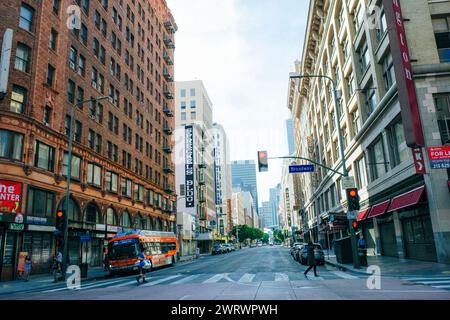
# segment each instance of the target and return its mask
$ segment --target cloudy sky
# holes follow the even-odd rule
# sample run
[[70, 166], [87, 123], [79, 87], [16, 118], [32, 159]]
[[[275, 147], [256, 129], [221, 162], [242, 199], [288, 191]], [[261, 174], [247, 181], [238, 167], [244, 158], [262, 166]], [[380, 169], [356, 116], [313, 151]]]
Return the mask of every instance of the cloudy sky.
[[[202, 80], [213, 103], [214, 121], [223, 125], [230, 141], [231, 160], [257, 160], [257, 150], [267, 150], [269, 156], [285, 156], [288, 152], [285, 122], [289, 117], [287, 106], [287, 96], [288, 76], [293, 67], [294, 60], [299, 59], [302, 46], [309, 0], [167, 0], [179, 28], [176, 34], [175, 67], [175, 81]], [[280, 182], [282, 161], [272, 159], [269, 163], [269, 173], [257, 173], [259, 202], [269, 200], [269, 189]]]

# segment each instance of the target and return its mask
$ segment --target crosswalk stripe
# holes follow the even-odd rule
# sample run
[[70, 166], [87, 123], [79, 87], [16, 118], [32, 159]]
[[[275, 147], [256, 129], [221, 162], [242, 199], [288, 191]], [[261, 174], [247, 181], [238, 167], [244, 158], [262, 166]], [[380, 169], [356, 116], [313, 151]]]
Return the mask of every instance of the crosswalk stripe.
[[240, 283], [245, 283], [252, 282], [253, 278], [254, 280], [255, 274], [251, 274], [247, 273], [243, 275], [238, 281]]
[[145, 287], [158, 284], [175, 278], [181, 277], [182, 275], [178, 274], [180, 275], [175, 275], [171, 276], [158, 280], [147, 283], [143, 285], [140, 286]]
[[103, 283], [94, 284], [86, 286], [81, 286], [81, 288], [79, 289], [83, 290], [98, 287], [106, 285], [108, 285], [108, 286], [115, 283], [121, 282], [124, 280], [122, 279], [118, 280], [112, 281], [101, 282]]
[[289, 279], [288, 275], [287, 275], [283, 273], [275, 273], [275, 281], [289, 281]]
[[351, 275], [341, 271], [331, 271], [331, 272], [339, 277], [346, 279], [358, 279], [358, 277]]
[[229, 281], [233, 281], [227, 276], [230, 274], [226, 273], [221, 273], [223, 274], [217, 274], [210, 278], [204, 281], [203, 283], [215, 283], [221, 280], [222, 279], [227, 279]]
[[450, 281], [450, 277], [417, 277], [415, 278], [403, 278], [403, 280], [410, 281], [424, 281], [431, 280], [429, 281], [438, 280], [446, 280]]
[[112, 286], [109, 288], [117, 288], [121, 287], [135, 283], [136, 283], [136, 282], [135, 278], [134, 280], [125, 282], [121, 284]]
[[63, 288], [54, 289], [43, 291], [43, 293], [48, 293], [60, 291], [65, 290], [67, 290], [67, 287], [63, 287]]
[[170, 284], [173, 285], [174, 285], [186, 283], [201, 276], [201, 274], [195, 274], [197, 275], [192, 275], [176, 281]]
[[308, 280], [319, 281], [323, 281], [324, 279], [324, 278], [320, 276], [318, 277], [308, 277]]
[[432, 286], [435, 288], [443, 289], [450, 288], [450, 285], [442, 285], [438, 286]]
[[440, 281], [418, 281], [415, 283], [426, 284], [436, 284], [440, 283], [445, 284], [450, 284], [450, 281], [448, 280], [444, 280]]

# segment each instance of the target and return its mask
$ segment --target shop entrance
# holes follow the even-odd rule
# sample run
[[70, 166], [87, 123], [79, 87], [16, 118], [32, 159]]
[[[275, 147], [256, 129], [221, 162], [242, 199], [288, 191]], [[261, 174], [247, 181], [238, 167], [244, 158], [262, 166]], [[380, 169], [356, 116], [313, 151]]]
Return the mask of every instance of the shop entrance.
[[382, 250], [382, 255], [387, 256], [394, 257], [398, 257], [397, 246], [394, 223], [392, 220], [391, 222], [385, 223], [379, 225]]
[[419, 216], [402, 220], [403, 233], [406, 252], [406, 257], [410, 259], [429, 261], [437, 261], [436, 252], [430, 216]]

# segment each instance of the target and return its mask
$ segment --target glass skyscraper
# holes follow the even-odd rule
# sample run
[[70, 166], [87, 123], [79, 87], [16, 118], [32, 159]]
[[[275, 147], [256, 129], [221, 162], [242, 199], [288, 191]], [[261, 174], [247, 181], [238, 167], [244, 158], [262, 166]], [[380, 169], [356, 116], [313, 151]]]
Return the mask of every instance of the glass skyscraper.
[[232, 161], [231, 165], [232, 177], [232, 188], [239, 188], [243, 191], [247, 191], [250, 192], [253, 198], [254, 207], [259, 214], [258, 197], [257, 189], [256, 170], [256, 165], [254, 161], [250, 160], [246, 160], [242, 161]]

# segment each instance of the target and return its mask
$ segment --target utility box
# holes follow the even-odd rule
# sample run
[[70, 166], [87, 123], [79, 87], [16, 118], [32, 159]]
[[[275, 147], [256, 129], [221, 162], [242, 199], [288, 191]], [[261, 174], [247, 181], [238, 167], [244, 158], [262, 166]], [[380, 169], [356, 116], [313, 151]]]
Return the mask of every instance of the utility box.
[[334, 248], [336, 256], [337, 262], [342, 264], [346, 264], [353, 263], [352, 249], [351, 238], [349, 237], [344, 237], [346, 238], [342, 238], [335, 241], [335, 248]]
[[84, 279], [88, 277], [88, 263], [82, 263], [79, 265], [80, 269], [80, 276], [83, 280]]

